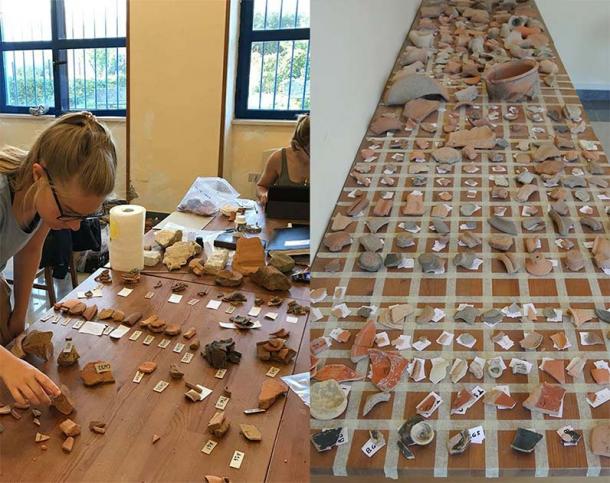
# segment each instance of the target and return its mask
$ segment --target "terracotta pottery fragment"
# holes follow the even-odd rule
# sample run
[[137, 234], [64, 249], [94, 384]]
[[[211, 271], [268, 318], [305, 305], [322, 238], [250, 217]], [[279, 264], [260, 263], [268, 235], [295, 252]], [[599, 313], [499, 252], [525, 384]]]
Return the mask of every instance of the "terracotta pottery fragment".
[[549, 274], [553, 269], [553, 265], [551, 261], [547, 259], [541, 254], [535, 254], [526, 258], [525, 267], [528, 272], [529, 273], [536, 276], [543, 276]]
[[352, 243], [352, 239], [351, 234], [344, 231], [340, 231], [336, 232], [327, 234], [324, 238], [324, 244], [329, 251], [333, 252], [337, 252], [342, 250], [344, 246], [350, 245]]
[[407, 195], [405, 207], [403, 207], [402, 214], [408, 216], [422, 216], [425, 212], [425, 208], [423, 202], [423, 194], [420, 192], [411, 192]]
[[368, 350], [373, 347], [374, 341], [375, 341], [376, 329], [375, 321], [372, 319], [368, 321], [356, 335], [351, 350], [351, 360], [355, 363], [368, 356]]
[[239, 364], [241, 357], [241, 353], [235, 350], [235, 343], [231, 337], [230, 339], [218, 340], [213, 341], [207, 344], [201, 352], [201, 354], [212, 367], [216, 369], [223, 369], [228, 367], [230, 363], [235, 364]]
[[592, 252], [595, 262], [597, 266], [600, 270], [610, 270], [610, 241], [607, 239], [600, 236], [596, 236], [593, 243]]
[[[312, 383], [310, 390], [311, 395], [310, 410], [311, 416], [316, 419], [323, 420], [328, 420], [333, 419], [341, 415], [345, 410], [347, 406], [347, 397], [337, 382], [331, 379], [323, 382]], [[274, 378], [269, 381], [275, 381]]]
[[399, 383], [409, 361], [396, 352], [386, 352], [376, 349], [369, 349], [368, 353], [371, 363], [371, 372], [372, 370], [371, 382], [377, 386], [377, 388], [384, 392], [390, 392]]
[[257, 351], [257, 356], [260, 360], [278, 362], [284, 364], [290, 363], [296, 355], [296, 351], [286, 345], [287, 343], [285, 339], [281, 338], [275, 338], [265, 341], [261, 341], [256, 343]]
[[240, 424], [240, 432], [244, 437], [250, 441], [262, 441], [262, 435], [256, 426], [249, 424]]
[[388, 117], [380, 116], [375, 119], [370, 125], [369, 130], [375, 135], [380, 135], [385, 133], [389, 131], [394, 131], [402, 129], [403, 125], [399, 119], [392, 117]]
[[418, 122], [422, 121], [432, 113], [437, 111], [441, 102], [419, 98], [417, 99], [413, 99], [406, 103], [402, 113], [405, 118]]
[[157, 368], [157, 364], [153, 361], [146, 361], [141, 364], [138, 368], [139, 371], [145, 374], [149, 374], [153, 373], [156, 369]]
[[60, 395], [52, 399], [51, 404], [57, 411], [66, 416], [70, 415], [74, 410], [74, 404], [69, 390], [66, 385], [61, 384], [60, 387], [61, 392]]
[[594, 315], [594, 311], [590, 309], [582, 309], [570, 307], [568, 309], [568, 314], [571, 315], [573, 323], [577, 327], [579, 327], [583, 324], [593, 319]]
[[565, 373], [564, 362], [561, 360], [556, 360], [544, 359], [541, 365], [541, 370], [545, 372], [554, 378], [558, 382], [565, 385]]
[[490, 100], [504, 100], [512, 102], [523, 100], [526, 98], [532, 99], [538, 96], [540, 91], [538, 69], [538, 62], [531, 60], [519, 60], [502, 63], [498, 63], [494, 65], [486, 71], [483, 77]]
[[93, 432], [99, 434], [105, 434], [106, 430], [106, 423], [99, 421], [91, 421], [89, 424], [89, 430]]
[[291, 287], [290, 279], [274, 267], [270, 266], [262, 266], [250, 276], [252, 282], [270, 291], [288, 291]]
[[74, 437], [67, 437], [62, 445], [62, 450], [67, 453], [71, 453], [72, 452], [75, 440]]
[[[288, 386], [281, 380], [274, 378], [268, 378], [262, 383], [258, 398], [258, 407], [262, 409], [268, 409], [272, 406], [279, 396], [284, 395], [288, 392]], [[331, 382], [331, 381], [338, 385], [335, 381], [330, 380], [322, 383], [316, 383], [319, 384], [325, 384]], [[313, 384], [311, 389], [312, 391], [312, 409], [313, 407], [313, 388], [316, 384]]]
[[536, 388], [523, 403], [523, 406], [531, 411], [537, 411], [546, 414], [551, 414], [556, 413], [560, 410], [561, 404], [566, 393], [566, 391], [562, 386], [552, 384], [544, 383]]
[[460, 151], [448, 146], [433, 150], [431, 154], [434, 160], [439, 163], [449, 164], [453, 164], [461, 161], [462, 157]]
[[83, 311], [82, 315], [85, 320], [89, 321], [93, 319], [94, 319], [98, 312], [98, 308], [94, 303], [93, 305], [87, 306], [87, 308]]
[[352, 369], [342, 364], [328, 364], [319, 369], [314, 379], [322, 381], [333, 379], [340, 383], [344, 382], [360, 380], [364, 379], [364, 376], [357, 373]]
[[591, 451], [596, 455], [605, 457], [610, 459], [610, 423], [603, 422], [598, 424], [592, 429], [591, 436]]
[[10, 351], [17, 357], [22, 358], [28, 355], [34, 355], [43, 360], [47, 361], [52, 358], [54, 350], [52, 340], [53, 332], [49, 331], [44, 332], [36, 330], [30, 330], [29, 332], [20, 334], [14, 341], [12, 346], [9, 345]]
[[488, 218], [488, 222], [491, 226], [499, 231], [512, 235], [516, 236], [518, 233], [517, 228], [514, 222], [507, 218], [502, 217], [494, 215]]
[[208, 422], [208, 432], [218, 438], [222, 438], [226, 434], [230, 427], [230, 423], [226, 417], [224, 411], [217, 411]]
[[85, 386], [93, 386], [106, 383], [114, 383], [115, 381], [112, 374], [110, 362], [104, 361], [94, 361], [86, 364], [81, 371], [81, 378]]
[[67, 341], [62, 350], [59, 354], [57, 360], [58, 366], [63, 367], [67, 367], [72, 365], [76, 363], [80, 357], [75, 345], [72, 341]]
[[261, 267], [265, 265], [265, 259], [264, 248], [259, 237], [251, 237], [249, 238], [241, 237], [237, 239], [236, 246], [236, 251], [233, 258], [232, 269], [244, 275], [249, 275], [255, 272]]
[[60, 422], [59, 429], [68, 437], [73, 436], [71, 437], [77, 436], [81, 433], [81, 429], [80, 425], [69, 419], [65, 419], [61, 424]]
[[467, 130], [459, 131], [450, 133], [446, 146], [451, 147], [459, 147], [472, 146], [473, 148], [486, 149], [490, 149], [494, 148], [496, 141], [495, 133], [487, 126], [482, 126]]

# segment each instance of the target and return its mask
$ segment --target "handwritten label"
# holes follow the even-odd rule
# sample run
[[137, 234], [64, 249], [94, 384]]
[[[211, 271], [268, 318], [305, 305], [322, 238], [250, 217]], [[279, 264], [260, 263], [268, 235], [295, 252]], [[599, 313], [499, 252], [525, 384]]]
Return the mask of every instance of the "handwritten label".
[[196, 304], [201, 300], [198, 299], [192, 299], [188, 301], [188, 305], [193, 306]]
[[156, 386], [152, 389], [156, 392], [160, 393], [164, 391], [169, 385], [169, 383], [165, 381], [161, 380], [155, 385]]
[[230, 467], [235, 469], [239, 469], [245, 456], [245, 454], [244, 453], [239, 451], [235, 451], [232, 458], [230, 463]]
[[227, 369], [218, 369], [215, 374], [214, 377], [220, 379], [222, 379], [225, 375], [227, 371]]
[[181, 353], [185, 346], [185, 345], [181, 343], [177, 343], [173, 349], [173, 352], [177, 353]]
[[225, 311], [226, 314], [231, 314], [236, 310], [236, 306], [230, 305], [229, 305]]
[[143, 345], [147, 345], [148, 346], [154, 341], [155, 337], [151, 335], [147, 335], [143, 341]]
[[154, 297], [155, 293], [156, 292], [150, 291], [146, 293], [144, 297], [146, 299], [152, 299]]
[[181, 362], [188, 364], [189, 363], [192, 361], [194, 354], [192, 353], [186, 352], [181, 359]]
[[133, 291], [133, 289], [128, 288], [124, 288], [118, 292], [117, 295], [123, 297], [128, 297]]
[[84, 325], [85, 321], [83, 320], [78, 320], [72, 327], [72, 328], [77, 330], [81, 328]]
[[168, 347], [170, 343], [170, 340], [168, 339], [162, 339], [158, 345], [158, 347], [159, 347], [164, 349]]
[[180, 302], [182, 299], [182, 295], [178, 294], [171, 294], [168, 300], [169, 303], [173, 303], [175, 304], [180, 303]]
[[205, 307], [213, 310], [216, 310], [221, 306], [222, 302], [221, 300], [210, 300]]
[[203, 447], [201, 451], [202, 452], [206, 454], [210, 454], [217, 445], [217, 442], [216, 442], [212, 440], [208, 440], [204, 446]]
[[275, 377], [280, 371], [280, 369], [276, 367], [270, 367], [266, 374], [266, 376], [271, 377]]
[[218, 399], [215, 405], [215, 408], [220, 410], [224, 410], [230, 400], [228, 397], [221, 395]]
[[140, 383], [144, 375], [144, 373], [137, 371], [132, 381], [132, 382], [136, 383]]
[[108, 362], [99, 362], [94, 365], [94, 367], [96, 371], [96, 373], [101, 374], [101, 373], [110, 372], [112, 368], [111, 369], [111, 364]]
[[364, 453], [370, 458], [371, 457], [382, 448], [386, 444], [378, 445], [373, 439], [369, 439], [361, 448]]
[[142, 331], [138, 330], [137, 330], [133, 332], [129, 338], [129, 340], [133, 341], [137, 341], [138, 338], [142, 335]]

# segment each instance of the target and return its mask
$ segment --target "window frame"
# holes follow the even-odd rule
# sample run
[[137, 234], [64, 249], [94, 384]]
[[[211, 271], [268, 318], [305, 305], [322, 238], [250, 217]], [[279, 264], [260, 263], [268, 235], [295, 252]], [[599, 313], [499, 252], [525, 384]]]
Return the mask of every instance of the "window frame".
[[[309, 113], [309, 110], [249, 109], [248, 102], [251, 56], [250, 58], [252, 42], [308, 40], [308, 59], [310, 55], [311, 42], [310, 37], [310, 28], [300, 28], [265, 30], [253, 30], [254, 0], [240, 0], [240, 15], [237, 70], [235, 104], [235, 119], [270, 120], [295, 120], [301, 114]], [[305, 83], [310, 73], [310, 63], [308, 61], [305, 72]]]
[[[29, 108], [34, 106], [11, 106], [7, 104], [6, 86], [4, 64], [4, 51], [40, 50], [51, 50], [52, 55], [53, 75], [54, 107], [49, 107], [47, 115], [60, 116], [68, 112], [77, 112], [82, 109], [69, 109], [68, 74], [67, 50], [76, 49], [107, 48], [127, 48], [126, 37], [114, 37], [79, 39], [65, 39], [65, 15], [65, 7], [64, 0], [49, 0], [51, 12], [51, 40], [39, 41], [28, 41], [6, 42], [2, 40], [2, 31], [0, 25], [0, 114], [29, 114]], [[126, 109], [88, 109], [87, 110], [98, 116], [107, 116], [126, 117]]]

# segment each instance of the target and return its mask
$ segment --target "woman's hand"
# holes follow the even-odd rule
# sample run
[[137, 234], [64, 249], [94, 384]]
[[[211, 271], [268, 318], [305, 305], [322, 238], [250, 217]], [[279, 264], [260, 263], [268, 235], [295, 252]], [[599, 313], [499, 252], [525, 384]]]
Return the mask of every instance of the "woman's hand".
[[22, 404], [29, 403], [33, 405], [49, 405], [51, 401], [50, 397], [56, 397], [60, 395], [61, 391], [51, 379], [33, 366], [22, 360], [16, 357], [6, 350], [2, 350], [0, 354], [0, 377], [17, 403]]

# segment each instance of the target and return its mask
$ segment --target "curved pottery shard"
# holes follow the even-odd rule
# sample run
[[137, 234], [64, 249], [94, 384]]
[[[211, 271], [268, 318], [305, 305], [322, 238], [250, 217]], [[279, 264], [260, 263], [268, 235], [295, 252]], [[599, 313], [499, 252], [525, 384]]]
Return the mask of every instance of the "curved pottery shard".
[[326, 381], [315, 383], [311, 385], [311, 397], [310, 408], [311, 416], [320, 420], [328, 420], [333, 419], [341, 415], [345, 410], [347, 406], [347, 397], [336, 380], [331, 379]]
[[429, 100], [421, 98], [417, 99], [414, 99], [406, 103], [403, 112], [403, 116], [408, 119], [411, 119], [417, 122], [421, 122], [428, 116], [437, 110], [440, 105], [440, 101]]
[[602, 456], [610, 458], [610, 423], [601, 423], [592, 429], [591, 436], [591, 450], [595, 455]]
[[483, 76], [484, 80], [490, 100], [497, 100], [518, 101], [528, 98], [532, 99], [538, 96], [540, 91], [538, 68], [538, 62], [531, 60], [518, 60], [493, 65]]
[[374, 320], [369, 320], [358, 333], [355, 337], [351, 352], [351, 360], [355, 363], [364, 358], [368, 355], [368, 351], [373, 345], [376, 333], [376, 326]]
[[471, 440], [470, 434], [468, 430], [464, 430], [451, 437], [448, 441], [448, 449], [450, 455], [461, 454], [470, 446]]
[[377, 388], [384, 392], [389, 392], [398, 384], [408, 364], [408, 360], [396, 353], [392, 352], [386, 352], [376, 349], [369, 349], [368, 353], [371, 361], [371, 382], [377, 386]]
[[449, 137], [446, 145], [449, 147], [460, 147], [471, 146], [475, 148], [486, 149], [490, 149], [494, 147], [496, 143], [495, 135], [489, 126], [481, 126], [468, 130], [457, 131], [449, 134]]
[[372, 122], [370, 126], [370, 130], [373, 134], [378, 135], [384, 134], [389, 131], [394, 131], [402, 129], [403, 125], [398, 118], [388, 117], [381, 116], [376, 119]]
[[380, 392], [370, 395], [366, 400], [363, 409], [363, 416], [365, 416], [378, 404], [382, 402], [386, 402], [390, 400], [391, 394], [387, 392]]
[[394, 105], [403, 105], [410, 100], [423, 97], [430, 98], [439, 97], [449, 101], [449, 96], [446, 90], [438, 81], [423, 74], [411, 74], [396, 80], [385, 93], [384, 100], [385, 104], [389, 106]]
[[356, 198], [346, 210], [346, 214], [350, 216], [355, 216], [357, 215], [367, 208], [369, 204], [369, 200], [366, 197]]
[[324, 244], [328, 250], [332, 252], [336, 252], [341, 251], [343, 247], [352, 243], [352, 239], [350, 234], [344, 231], [340, 231], [336, 232], [327, 234], [324, 238]]
[[514, 450], [525, 453], [531, 453], [534, 449], [537, 443], [543, 438], [542, 434], [523, 428], [518, 428], [512, 443], [511, 442], [511, 446]]
[[333, 379], [340, 383], [342, 382], [355, 381], [364, 379], [364, 376], [357, 373], [352, 369], [343, 364], [327, 364], [316, 373], [315, 379], [319, 381], [325, 381], [331, 379]]
[[533, 275], [538, 276], [543, 276], [548, 274], [553, 270], [553, 265], [551, 261], [545, 258], [540, 254], [536, 254], [532, 256], [527, 258], [525, 263], [525, 267], [528, 272]]
[[518, 233], [515, 223], [511, 220], [494, 215], [488, 219], [488, 223], [494, 228], [502, 232], [513, 235], [517, 235]]

